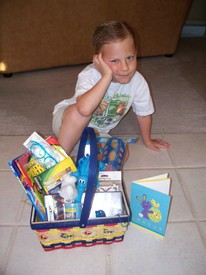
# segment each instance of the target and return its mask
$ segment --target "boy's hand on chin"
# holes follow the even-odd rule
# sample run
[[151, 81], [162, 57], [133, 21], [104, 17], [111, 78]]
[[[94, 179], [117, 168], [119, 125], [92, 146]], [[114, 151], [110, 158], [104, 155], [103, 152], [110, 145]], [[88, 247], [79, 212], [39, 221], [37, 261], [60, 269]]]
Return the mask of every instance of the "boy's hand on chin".
[[102, 53], [100, 53], [93, 56], [93, 62], [96, 67], [102, 75], [102, 76], [107, 75], [111, 77], [112, 80], [112, 75], [113, 75], [112, 71], [109, 66], [105, 63], [102, 57]]

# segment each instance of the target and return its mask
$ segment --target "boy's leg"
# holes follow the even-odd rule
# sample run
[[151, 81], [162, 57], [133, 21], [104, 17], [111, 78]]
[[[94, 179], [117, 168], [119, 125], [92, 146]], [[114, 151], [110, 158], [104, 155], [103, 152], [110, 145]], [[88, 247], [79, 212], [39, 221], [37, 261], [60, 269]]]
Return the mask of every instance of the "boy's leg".
[[79, 140], [85, 127], [88, 125], [91, 118], [91, 116], [85, 117], [81, 115], [78, 111], [76, 107], [76, 104], [70, 106], [65, 109], [63, 115], [62, 124], [59, 131], [58, 140], [60, 144], [64, 149], [66, 151], [68, 155], [70, 155], [73, 149]]

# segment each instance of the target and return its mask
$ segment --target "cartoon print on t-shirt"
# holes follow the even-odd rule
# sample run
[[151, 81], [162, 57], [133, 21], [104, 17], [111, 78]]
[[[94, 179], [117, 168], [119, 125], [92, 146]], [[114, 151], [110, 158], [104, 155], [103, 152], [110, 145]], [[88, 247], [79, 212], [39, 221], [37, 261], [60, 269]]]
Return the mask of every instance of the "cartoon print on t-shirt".
[[118, 121], [126, 114], [128, 110], [127, 106], [130, 98], [129, 95], [123, 95], [117, 94], [113, 97], [105, 97], [101, 102], [94, 113], [91, 122], [92, 124], [98, 127], [105, 127], [113, 124]]

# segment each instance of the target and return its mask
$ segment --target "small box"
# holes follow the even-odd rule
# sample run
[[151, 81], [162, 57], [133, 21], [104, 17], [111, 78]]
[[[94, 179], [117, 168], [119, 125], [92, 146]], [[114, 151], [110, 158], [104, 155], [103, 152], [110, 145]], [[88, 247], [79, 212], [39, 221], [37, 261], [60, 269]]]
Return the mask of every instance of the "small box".
[[122, 191], [122, 172], [120, 171], [100, 171], [99, 174], [98, 179], [99, 187], [97, 188], [97, 192], [101, 192]]

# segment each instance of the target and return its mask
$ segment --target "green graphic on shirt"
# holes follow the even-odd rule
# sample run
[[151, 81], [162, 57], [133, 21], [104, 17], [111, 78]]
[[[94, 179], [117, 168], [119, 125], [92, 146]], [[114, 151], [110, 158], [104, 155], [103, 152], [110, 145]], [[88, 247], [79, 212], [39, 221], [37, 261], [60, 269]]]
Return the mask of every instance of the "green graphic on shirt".
[[108, 127], [108, 126], [113, 124], [117, 122], [127, 113], [128, 109], [127, 104], [128, 106], [129, 98], [131, 98], [127, 95], [115, 95], [114, 97], [110, 98], [106, 97], [102, 100], [100, 104], [94, 113], [91, 122], [94, 125], [100, 128]]

